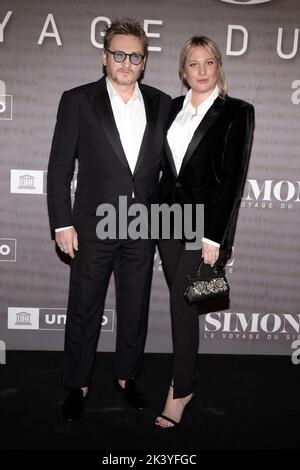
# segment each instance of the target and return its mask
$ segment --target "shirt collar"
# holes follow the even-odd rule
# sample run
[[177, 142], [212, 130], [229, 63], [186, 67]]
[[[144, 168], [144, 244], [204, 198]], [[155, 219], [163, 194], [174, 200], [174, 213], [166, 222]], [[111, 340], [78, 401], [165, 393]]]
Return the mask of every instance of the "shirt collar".
[[[218, 85], [216, 85], [214, 89], [211, 93], [196, 109], [197, 113], [201, 112], [206, 112], [211, 106], [215, 100], [218, 96], [220, 91]], [[187, 94], [184, 100], [183, 107], [184, 108], [192, 108], [193, 112], [195, 111], [195, 107], [192, 105], [191, 100], [192, 94], [192, 90], [190, 89]]]
[[[106, 77], [106, 81], [107, 89], [109, 96], [110, 100], [111, 100], [117, 97], [125, 104], [121, 97], [117, 91], [116, 91], [108, 77]], [[127, 105], [137, 99], [140, 99], [138, 100], [142, 101], [142, 94], [138, 85], [138, 82], [136, 82], [133, 94], [129, 101], [126, 104]]]

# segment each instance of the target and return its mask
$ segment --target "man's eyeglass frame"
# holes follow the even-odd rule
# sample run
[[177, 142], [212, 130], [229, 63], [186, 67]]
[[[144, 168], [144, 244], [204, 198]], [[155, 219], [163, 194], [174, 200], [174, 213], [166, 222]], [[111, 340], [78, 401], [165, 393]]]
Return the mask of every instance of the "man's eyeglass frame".
[[[129, 54], [122, 51], [112, 51], [108, 49], [106, 49], [106, 51], [113, 55], [114, 61], [118, 63], [123, 63], [126, 59], [127, 55], [129, 57], [131, 64], [136, 65], [140, 65], [143, 60], [145, 56], [141, 54], [135, 53], [131, 53]], [[121, 60], [116, 60], [117, 54], [121, 55]], [[138, 61], [139, 62], [134, 62], [132, 59], [134, 58], [132, 57], [136, 57]]]

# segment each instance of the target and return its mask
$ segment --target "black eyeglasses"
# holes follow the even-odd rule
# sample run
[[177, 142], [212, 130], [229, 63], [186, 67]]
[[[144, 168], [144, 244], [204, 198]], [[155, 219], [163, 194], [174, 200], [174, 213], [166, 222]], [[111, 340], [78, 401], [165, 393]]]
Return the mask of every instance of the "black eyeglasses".
[[124, 62], [125, 61], [127, 56], [129, 57], [130, 61], [133, 65], [138, 65], [141, 63], [145, 56], [140, 54], [134, 53], [128, 54], [124, 52], [120, 51], [116, 51], [114, 52], [107, 49], [105, 50], [111, 54], [112, 54], [115, 61], [115, 62], [120, 63]]

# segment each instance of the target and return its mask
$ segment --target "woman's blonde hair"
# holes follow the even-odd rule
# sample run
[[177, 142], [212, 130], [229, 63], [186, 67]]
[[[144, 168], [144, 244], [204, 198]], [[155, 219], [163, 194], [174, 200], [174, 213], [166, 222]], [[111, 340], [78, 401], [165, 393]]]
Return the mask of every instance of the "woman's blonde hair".
[[208, 50], [213, 56], [217, 62], [217, 84], [220, 90], [219, 96], [224, 97], [227, 95], [227, 84], [224, 73], [222, 67], [222, 58], [221, 53], [217, 45], [214, 41], [209, 38], [205, 36], [194, 36], [188, 40], [183, 47], [180, 54], [179, 67], [179, 75], [181, 80], [185, 86], [189, 89], [190, 87], [186, 80], [184, 76], [184, 69], [186, 61], [188, 57], [194, 48], [194, 47], [201, 46]]

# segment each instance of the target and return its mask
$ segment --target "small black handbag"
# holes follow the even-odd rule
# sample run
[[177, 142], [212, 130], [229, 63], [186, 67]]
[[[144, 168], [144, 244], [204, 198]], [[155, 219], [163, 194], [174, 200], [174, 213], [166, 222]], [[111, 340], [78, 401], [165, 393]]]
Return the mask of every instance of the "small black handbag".
[[228, 299], [230, 290], [228, 282], [225, 276], [225, 272], [224, 268], [216, 266], [211, 267], [209, 264], [201, 263], [196, 274], [188, 276], [187, 286], [184, 295], [186, 302], [190, 305], [198, 304], [207, 300]]

